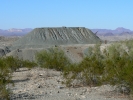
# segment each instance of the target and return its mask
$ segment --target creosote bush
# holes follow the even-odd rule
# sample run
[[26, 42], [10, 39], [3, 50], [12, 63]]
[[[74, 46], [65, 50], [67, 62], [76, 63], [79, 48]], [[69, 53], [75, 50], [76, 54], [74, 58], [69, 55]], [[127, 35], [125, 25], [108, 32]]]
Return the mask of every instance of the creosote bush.
[[[70, 66], [64, 70], [63, 75], [66, 80], [65, 81], [66, 85], [68, 86], [72, 86], [73, 82], [74, 84], [78, 83], [79, 84], [91, 86], [106, 84], [108, 84], [120, 86], [124, 85], [127, 88], [124, 91], [125, 94], [133, 93], [133, 54], [133, 48], [132, 43], [133, 45], [133, 40], [129, 40], [131, 41], [127, 41], [119, 43], [115, 43], [108, 47], [102, 51], [100, 49], [100, 45], [96, 45], [95, 47], [90, 47], [90, 49], [88, 51], [88, 55], [78, 64]], [[76, 79], [78, 81], [75, 81]]]
[[105, 52], [106, 58], [105, 56], [105, 61], [103, 63], [105, 67], [104, 71], [105, 71], [104, 75], [103, 76], [104, 81], [108, 82], [109, 84], [116, 85], [121, 85], [123, 84], [131, 89], [127, 90], [126, 89], [126, 94], [132, 93], [133, 91], [133, 82], [132, 84], [133, 78], [133, 73], [132, 75], [133, 69], [133, 56], [131, 56], [133, 47], [129, 45], [129, 47], [127, 44], [128, 42], [133, 43], [133, 41], [130, 40], [130, 41], [123, 42], [122, 44], [117, 44], [113, 45], [108, 48], [107, 49]]
[[67, 85], [68, 86], [72, 86], [70, 85], [75, 84], [76, 87], [76, 85], [80, 85], [84, 86], [82, 85], [88, 86], [86, 85], [91, 86], [99, 85], [101, 84], [101, 80], [100, 76], [103, 74], [104, 66], [102, 62], [103, 58], [103, 55], [101, 55], [100, 48], [100, 44], [96, 45], [94, 48], [92, 47], [91, 46], [88, 52], [88, 54], [80, 63], [76, 64], [73, 64], [64, 70], [63, 75], [66, 80], [65, 82]]
[[1, 58], [0, 61], [0, 99], [2, 100], [7, 99], [8, 100], [9, 98], [9, 94], [11, 93], [6, 87], [6, 85], [10, 83], [11, 81], [11, 76], [12, 72], [11, 71], [6, 64]]
[[7, 64], [8, 68], [10, 68], [13, 72], [19, 69], [20, 68], [25, 67], [30, 69], [31, 68], [36, 66], [37, 64], [35, 62], [27, 60], [23, 60], [16, 57], [9, 56], [7, 57], [2, 59], [5, 63], [6, 61], [6, 66]]
[[68, 58], [67, 58], [62, 50], [58, 48], [51, 48], [48, 50], [43, 50], [40, 52], [36, 54], [37, 63], [38, 63], [40, 67], [52, 69], [57, 69], [55, 70], [61, 71], [67, 66], [71, 63], [70, 62]]
[[15, 58], [11, 56], [3, 58], [0, 58], [0, 100], [9, 100], [10, 98], [11, 93], [12, 93], [7, 87], [8, 84], [11, 83], [13, 84], [12, 79], [11, 81], [12, 77], [13, 72], [17, 70], [22, 67], [31, 68], [36, 66], [37, 64], [33, 62], [31, 62], [27, 60], [21, 60], [17, 58]]

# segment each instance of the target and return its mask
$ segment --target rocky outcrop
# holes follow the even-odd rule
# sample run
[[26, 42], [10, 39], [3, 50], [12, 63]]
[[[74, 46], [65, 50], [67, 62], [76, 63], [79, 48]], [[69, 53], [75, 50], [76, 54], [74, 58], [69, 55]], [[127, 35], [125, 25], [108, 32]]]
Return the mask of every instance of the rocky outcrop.
[[10, 52], [9, 48], [7, 47], [0, 47], [0, 57], [2, 57], [6, 55], [6, 54]]

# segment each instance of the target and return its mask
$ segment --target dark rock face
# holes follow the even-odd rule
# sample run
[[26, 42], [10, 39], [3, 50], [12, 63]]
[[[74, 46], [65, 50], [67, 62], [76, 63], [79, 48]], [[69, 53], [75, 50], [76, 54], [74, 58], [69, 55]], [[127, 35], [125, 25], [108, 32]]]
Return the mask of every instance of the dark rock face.
[[82, 27], [58, 27], [56, 28], [37, 28], [32, 31], [14, 43], [12, 48], [14, 49], [21, 48], [40, 48], [49, 47], [54, 45], [55, 46], [59, 45], [76, 44], [92, 44], [97, 43], [101, 41], [92, 31], [86, 28]]
[[4, 56], [11, 51], [9, 49], [8, 47], [1, 47], [0, 50], [0, 57]]
[[5, 54], [5, 53], [4, 49], [0, 48], [0, 57], [4, 56]]

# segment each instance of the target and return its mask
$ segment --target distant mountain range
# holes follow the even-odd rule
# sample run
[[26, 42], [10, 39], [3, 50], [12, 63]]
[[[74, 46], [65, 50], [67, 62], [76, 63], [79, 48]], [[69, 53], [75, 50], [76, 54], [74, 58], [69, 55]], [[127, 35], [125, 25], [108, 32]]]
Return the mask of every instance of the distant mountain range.
[[129, 30], [131, 29], [122, 28], [124, 27], [119, 27], [114, 30], [108, 29], [91, 29], [93, 33], [94, 33], [100, 36], [108, 36], [121, 35], [119, 36], [124, 35], [133, 35], [133, 31]]
[[[108, 36], [121, 35], [119, 36], [124, 35], [133, 35], [133, 31], [129, 30], [131, 29], [122, 28], [124, 27], [119, 27], [114, 30], [108, 29], [91, 29], [93, 33], [94, 33], [99, 36]], [[13, 29], [4, 30], [0, 29], [0, 36], [22, 36], [28, 33], [34, 29], [30, 28], [27, 28], [23, 29], [11, 28]]]
[[0, 29], [0, 36], [22, 36], [26, 34], [31, 31], [33, 30], [31, 28], [27, 28], [23, 29], [11, 28], [13, 29], [4, 30]]

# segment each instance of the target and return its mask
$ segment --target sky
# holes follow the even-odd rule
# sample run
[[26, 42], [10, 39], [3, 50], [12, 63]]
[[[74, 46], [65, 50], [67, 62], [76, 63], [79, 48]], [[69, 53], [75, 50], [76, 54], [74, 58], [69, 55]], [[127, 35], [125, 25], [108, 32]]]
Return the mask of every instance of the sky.
[[122, 27], [133, 30], [133, 0], [0, 0], [0, 29], [21, 28], [19, 29], [26, 28], [49, 27], [60, 27], [64, 26], [69, 27], [85, 27], [91, 29], [115, 29], [118, 27]]

